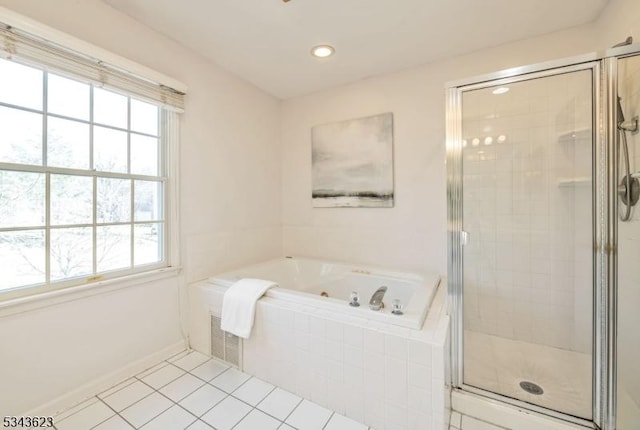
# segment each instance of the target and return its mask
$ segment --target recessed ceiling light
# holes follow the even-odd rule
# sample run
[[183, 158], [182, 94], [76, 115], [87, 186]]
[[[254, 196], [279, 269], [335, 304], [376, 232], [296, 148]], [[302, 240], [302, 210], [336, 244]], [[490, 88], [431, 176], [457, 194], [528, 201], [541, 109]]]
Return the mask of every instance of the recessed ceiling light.
[[485, 138], [484, 143], [486, 145], [491, 145], [493, 142], [493, 138], [489, 136]]
[[335, 50], [332, 46], [328, 45], [319, 45], [314, 47], [313, 47], [311, 51], [311, 55], [317, 58], [325, 58], [330, 56], [334, 54]]
[[499, 87], [492, 91], [493, 94], [497, 95], [507, 93], [510, 89], [507, 87]]

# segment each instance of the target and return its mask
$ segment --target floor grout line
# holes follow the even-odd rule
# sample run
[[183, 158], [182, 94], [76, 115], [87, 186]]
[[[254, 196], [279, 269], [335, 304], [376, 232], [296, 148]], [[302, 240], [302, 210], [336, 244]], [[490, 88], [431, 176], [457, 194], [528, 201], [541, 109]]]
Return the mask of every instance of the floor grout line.
[[[216, 429], [201, 418], [218, 406], [224, 401], [230, 398], [249, 407], [248, 411], [233, 425], [232, 429], [238, 427], [248, 416], [256, 411], [274, 420], [277, 424], [279, 429], [288, 426], [296, 430], [296, 427], [286, 422], [302, 404], [306, 400], [315, 405], [322, 406], [305, 398], [255, 376], [247, 374], [236, 368], [241, 374], [249, 376], [242, 383], [228, 392], [212, 383], [216, 379], [234, 367], [229, 366], [209, 380], [205, 379], [191, 373], [214, 359], [210, 358], [192, 369], [186, 370], [168, 361], [180, 355], [176, 361], [188, 356], [193, 352], [187, 352], [186, 354], [180, 353], [122, 381], [80, 403], [86, 402], [91, 403], [64, 418], [61, 423], [98, 402], [104, 405], [113, 413], [109, 417], [92, 425], [91, 429], [95, 428], [116, 417], [135, 429], [139, 429], [147, 425], [169, 410], [176, 406], [188, 414], [187, 416], [194, 419], [187, 425], [192, 426], [199, 421], [210, 429]], [[154, 392], [169, 402], [169, 406], [160, 408], [161, 410], [136, 427], [129, 419], [125, 418], [124, 412], [154, 395]], [[221, 399], [213, 404], [201, 414], [196, 415], [180, 403], [206, 386], [214, 388], [224, 395]], [[290, 412], [282, 419], [274, 416], [258, 407], [267, 399], [278, 389], [298, 398]], [[139, 382], [152, 391], [118, 411], [107, 403], [106, 399], [119, 393], [137, 382]], [[203, 383], [176, 401], [159, 391], [188, 374]], [[265, 394], [259, 396], [253, 405], [242, 399], [236, 397], [238, 390], [247, 385], [252, 379], [272, 386]], [[170, 365], [181, 371], [181, 375], [156, 388], [143, 380]], [[331, 413], [323, 424], [321, 428], [325, 430], [337, 412], [328, 409]], [[120, 385], [123, 385], [114, 391], [104, 398], [98, 397]], [[146, 374], [149, 370], [158, 367], [153, 372]], [[206, 402], [204, 406], [210, 406]], [[215, 360], [222, 365], [225, 364]], [[144, 378], [139, 376], [145, 374]]]
[[113, 416], [117, 415], [117, 412], [107, 404], [103, 401], [96, 395], [95, 398], [97, 398], [99, 402], [103, 404], [112, 411], [114, 412], [114, 415], [109, 416], [109, 417], [102, 421], [91, 427], [92, 429], [100, 425], [110, 419], [114, 417]]
[[254, 407], [248, 411], [236, 424], [232, 426], [231, 430], [232, 430], [238, 426], [254, 409], [257, 409]]
[[291, 411], [285, 418], [282, 422], [292, 427], [294, 427], [294, 426], [288, 423], [286, 423], [286, 421], [300, 405], [304, 400], [304, 398], [301, 398], [296, 405]]
[[324, 430], [328, 424], [331, 420], [331, 419], [335, 413], [336, 412], [332, 412], [332, 413], [329, 417], [325, 423], [322, 428]]

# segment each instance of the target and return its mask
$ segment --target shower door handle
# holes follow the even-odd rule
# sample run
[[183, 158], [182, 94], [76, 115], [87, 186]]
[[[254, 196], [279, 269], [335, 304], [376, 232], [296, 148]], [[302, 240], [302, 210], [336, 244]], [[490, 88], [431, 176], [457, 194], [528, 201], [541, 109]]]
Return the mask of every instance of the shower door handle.
[[462, 246], [464, 246], [468, 245], [469, 241], [469, 233], [466, 231], [461, 231], [460, 236], [460, 241]]

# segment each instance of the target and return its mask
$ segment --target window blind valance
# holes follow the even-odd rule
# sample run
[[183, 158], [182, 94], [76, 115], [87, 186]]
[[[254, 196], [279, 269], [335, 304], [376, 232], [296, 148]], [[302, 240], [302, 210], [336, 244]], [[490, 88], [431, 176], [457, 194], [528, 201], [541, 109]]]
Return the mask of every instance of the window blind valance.
[[184, 109], [184, 97], [185, 93], [165, 85], [153, 81], [96, 58], [64, 47], [6, 24], [0, 22], [0, 56], [15, 61], [29, 65], [44, 66], [55, 72], [68, 75], [76, 79], [80, 78], [99, 86], [137, 96], [145, 100], [171, 109], [181, 113]]

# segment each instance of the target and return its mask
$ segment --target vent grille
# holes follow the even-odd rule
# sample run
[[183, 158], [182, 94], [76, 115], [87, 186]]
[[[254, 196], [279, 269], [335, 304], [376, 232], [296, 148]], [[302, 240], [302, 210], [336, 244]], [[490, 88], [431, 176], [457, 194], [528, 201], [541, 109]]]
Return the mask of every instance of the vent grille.
[[242, 343], [239, 337], [220, 329], [221, 322], [221, 318], [212, 314], [211, 317], [211, 355], [236, 367], [241, 371]]

